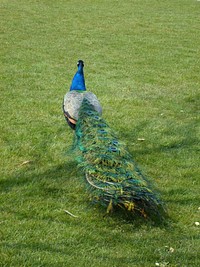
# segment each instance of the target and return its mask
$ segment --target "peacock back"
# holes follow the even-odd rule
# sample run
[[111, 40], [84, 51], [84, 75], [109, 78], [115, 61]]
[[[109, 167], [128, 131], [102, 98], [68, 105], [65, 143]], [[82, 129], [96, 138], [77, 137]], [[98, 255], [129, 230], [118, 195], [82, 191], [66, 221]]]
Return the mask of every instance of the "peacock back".
[[91, 92], [83, 91], [77, 91], [73, 90], [66, 93], [66, 94], [64, 97], [63, 106], [63, 110], [69, 114], [71, 118], [72, 118], [77, 121], [78, 120], [79, 112], [80, 107], [84, 98], [87, 99], [94, 109], [95, 110], [100, 114], [102, 114], [102, 108], [96, 96], [96, 95]]

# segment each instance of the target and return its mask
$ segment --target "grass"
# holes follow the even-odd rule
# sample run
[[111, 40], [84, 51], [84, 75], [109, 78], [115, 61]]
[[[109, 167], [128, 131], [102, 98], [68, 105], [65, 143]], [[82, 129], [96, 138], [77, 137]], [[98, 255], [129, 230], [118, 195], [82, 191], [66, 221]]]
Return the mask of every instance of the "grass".
[[[200, 249], [199, 228], [195, 223], [200, 221], [199, 212], [199, 112], [200, 54], [199, 17], [200, 3], [194, 0], [160, 1], [102, 1], [78, 0], [72, 1], [0, 0], [2, 13], [1, 26], [2, 31], [1, 38], [1, 125], [0, 198], [1, 208], [0, 235], [1, 243], [0, 266], [48, 266], [143, 267], [159, 266], [182, 267], [200, 267], [198, 253]], [[76, 61], [81, 58], [85, 61], [86, 87], [97, 95], [103, 107], [104, 117], [127, 145], [131, 154], [145, 174], [153, 179], [168, 209], [170, 218], [167, 227], [159, 227], [137, 218], [131, 221], [116, 214], [103, 218], [104, 210], [89, 203], [84, 185], [82, 173], [77, 170], [74, 156], [68, 153], [74, 135], [65, 124], [61, 108], [63, 95], [68, 91], [72, 77], [76, 69]], [[79, 217], [74, 218], [64, 213], [65, 208]], [[143, 142], [137, 138], [144, 138]]]

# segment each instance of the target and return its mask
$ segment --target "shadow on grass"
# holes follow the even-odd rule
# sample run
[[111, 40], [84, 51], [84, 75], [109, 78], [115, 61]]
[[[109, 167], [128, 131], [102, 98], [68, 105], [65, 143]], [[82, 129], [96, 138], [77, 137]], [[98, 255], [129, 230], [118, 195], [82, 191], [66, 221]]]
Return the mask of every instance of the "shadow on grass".
[[[18, 194], [13, 197], [19, 201], [22, 196], [24, 202], [25, 201], [30, 198], [32, 199], [37, 198], [37, 201], [41, 201], [45, 207], [45, 201], [49, 202], [54, 201], [60, 201], [65, 196], [69, 205], [75, 205], [79, 206], [84, 205], [89, 213], [94, 212], [94, 216], [101, 216], [103, 221], [110, 217], [120, 224], [127, 223], [132, 223], [137, 228], [141, 227], [141, 225], [152, 225], [162, 227], [166, 225], [165, 222], [158, 219], [154, 220], [147, 219], [141, 216], [137, 213], [131, 214], [120, 208], [116, 208], [112, 213], [106, 215], [106, 208], [92, 203], [89, 198], [83, 174], [78, 172], [76, 162], [71, 161], [61, 165], [55, 166], [49, 170], [38, 172], [37, 167], [26, 167], [19, 170], [11, 176], [6, 179], [1, 181], [0, 184], [1, 192], [10, 192], [11, 197], [17, 190]], [[26, 211], [26, 205], [23, 210], [15, 212], [13, 208], [13, 213], [19, 218], [27, 218], [30, 216], [37, 216], [37, 212], [33, 211], [30, 213]], [[53, 220], [53, 217], [47, 211], [46, 215], [40, 215], [41, 218], [49, 220]]]
[[130, 213], [125, 210], [117, 208], [117, 209], [114, 210], [113, 213], [104, 215], [105, 218], [109, 217], [109, 216], [114, 220], [121, 225], [126, 224], [131, 224], [134, 228], [135, 229], [139, 229], [144, 227], [144, 226], [150, 229], [150, 228], [155, 227], [162, 228], [166, 228], [169, 226], [169, 222], [167, 214], [160, 216], [159, 215], [153, 218], [152, 216], [150, 219], [149, 215], [147, 218], [143, 217], [140, 213], [136, 212]]
[[182, 206], [194, 206], [198, 207], [198, 206], [200, 202], [200, 195], [195, 194], [191, 194], [191, 189], [189, 188], [184, 188], [186, 189], [180, 188], [173, 188], [167, 192], [167, 195], [171, 196], [171, 199], [168, 200], [168, 203], [174, 203], [178, 204]]
[[70, 177], [72, 173], [75, 170], [76, 166], [76, 162], [72, 161], [70, 162], [65, 163], [67, 164], [58, 165], [45, 171], [39, 171], [40, 167], [34, 162], [27, 166], [22, 167], [13, 172], [12, 175], [8, 176], [0, 181], [0, 191], [8, 191], [17, 186], [21, 186], [46, 179], [47, 180], [66, 179], [66, 177]]
[[[162, 130], [161, 134], [165, 141], [165, 144], [163, 144], [161, 139], [158, 143], [157, 140], [153, 140], [157, 144], [150, 148], [145, 146], [146, 142], [141, 142], [142, 149], [135, 149], [135, 155], [144, 154], [149, 154], [167, 152], [171, 152], [172, 150], [176, 150], [186, 148], [190, 149], [191, 147], [196, 145], [197, 150], [199, 141], [197, 128], [199, 123], [197, 118], [194, 118], [188, 123], [175, 124], [175, 122], [163, 122], [163, 128], [166, 130]], [[127, 132], [126, 130], [123, 131], [122, 138], [128, 143], [126, 140], [130, 140], [130, 142], [136, 142], [139, 137], [139, 133], [144, 131], [144, 129], [148, 129], [148, 130], [156, 126], [151, 127], [151, 121], [144, 121], [133, 127], [134, 129]], [[170, 137], [176, 137], [177, 141], [172, 140], [170, 141]], [[169, 142], [166, 143], [166, 140], [169, 140]], [[152, 131], [151, 133], [152, 137], [153, 135]]]

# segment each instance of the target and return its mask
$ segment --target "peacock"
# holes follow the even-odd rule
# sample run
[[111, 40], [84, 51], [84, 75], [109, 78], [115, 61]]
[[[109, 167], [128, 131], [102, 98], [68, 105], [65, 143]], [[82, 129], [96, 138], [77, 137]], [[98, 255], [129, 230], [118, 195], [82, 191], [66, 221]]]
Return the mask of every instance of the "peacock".
[[78, 70], [74, 76], [69, 92], [65, 95], [63, 105], [64, 115], [70, 127], [75, 130], [74, 149], [77, 154], [78, 167], [82, 169], [85, 177], [84, 180], [91, 199], [96, 203], [100, 204], [106, 208], [106, 213], [110, 213], [118, 208], [122, 209], [129, 213], [134, 214], [138, 213], [145, 218], [162, 218], [165, 213], [165, 209], [163, 203], [155, 192], [149, 180], [142, 173], [137, 166], [131, 155], [128, 151], [125, 144], [119, 140], [117, 136], [102, 116], [102, 108], [96, 96], [92, 93], [86, 92], [85, 82], [83, 70], [84, 62], [81, 60], [78, 61]]

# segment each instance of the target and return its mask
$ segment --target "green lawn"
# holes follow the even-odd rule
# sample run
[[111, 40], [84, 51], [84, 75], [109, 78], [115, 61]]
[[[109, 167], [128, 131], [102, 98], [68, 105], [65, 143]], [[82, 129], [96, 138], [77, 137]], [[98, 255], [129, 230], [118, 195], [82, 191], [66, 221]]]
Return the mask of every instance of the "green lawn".
[[[200, 267], [200, 260], [198, 254], [200, 250], [200, 227], [194, 222], [200, 222], [199, 134], [200, 80], [200, 2], [195, 0], [127, 0], [123, 1], [91, 0], [42, 0], [0, 0], [1, 14], [1, 89], [0, 100], [1, 106], [0, 173], [0, 237], [1, 243], [0, 266], [19, 267], [25, 266], [108, 267]], [[74, 134], [66, 124], [62, 112], [62, 99], [69, 87], [76, 68], [77, 59], [85, 60], [85, 75], [87, 89], [95, 93], [103, 105], [103, 116], [124, 142], [144, 173], [153, 180], [167, 207], [170, 219], [165, 227], [158, 227], [147, 221], [136, 218], [131, 221], [115, 214], [104, 217], [105, 209], [91, 205], [85, 190], [83, 174], [77, 170], [75, 157], [70, 150]], [[64, 210], [68, 210], [78, 218], [71, 217]]]

